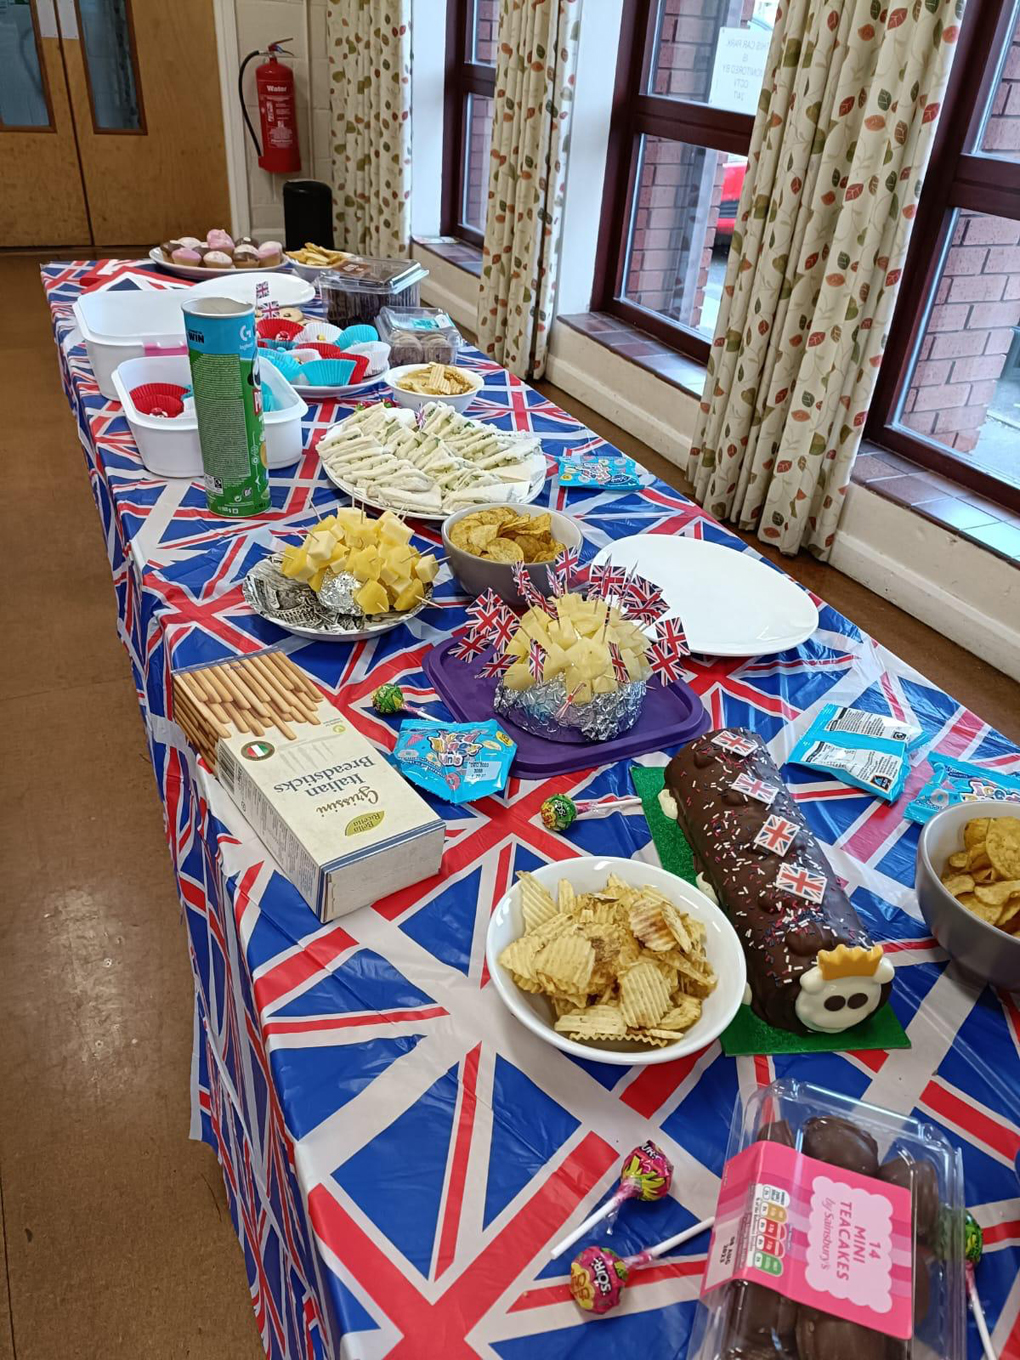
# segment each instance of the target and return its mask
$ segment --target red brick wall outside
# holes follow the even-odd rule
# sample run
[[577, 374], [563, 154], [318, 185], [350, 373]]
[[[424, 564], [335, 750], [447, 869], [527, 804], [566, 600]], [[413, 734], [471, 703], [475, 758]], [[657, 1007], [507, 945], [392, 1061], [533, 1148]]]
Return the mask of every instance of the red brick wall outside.
[[484, 232], [487, 201], [489, 162], [493, 100], [485, 96], [473, 95], [469, 97], [467, 115], [467, 165], [465, 169], [465, 184], [464, 223]]
[[474, 59], [480, 63], [495, 63], [498, 32], [499, 0], [475, 0], [474, 5], [475, 38]]
[[[726, 157], [722, 153], [650, 136], [645, 139], [624, 288], [625, 295], [633, 301], [696, 328], [700, 322], [713, 246]], [[663, 0], [653, 79], [654, 93], [696, 100], [707, 100], [718, 31], [724, 25], [746, 24], [753, 12], [754, 0]]]
[[[975, 448], [1020, 318], [1020, 223], [961, 209], [900, 419], [903, 424], [958, 452], [969, 453]], [[982, 141], [984, 149], [1016, 158], [1020, 151], [1020, 37], [1014, 37]]]

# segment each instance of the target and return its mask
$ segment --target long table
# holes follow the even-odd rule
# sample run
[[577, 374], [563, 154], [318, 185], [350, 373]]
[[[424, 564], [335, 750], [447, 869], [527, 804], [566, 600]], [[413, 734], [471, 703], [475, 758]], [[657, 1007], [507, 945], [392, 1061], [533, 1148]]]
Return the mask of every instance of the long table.
[[[267, 1355], [362, 1360], [496, 1360], [684, 1356], [707, 1244], [703, 1236], [635, 1276], [623, 1308], [601, 1319], [583, 1318], [567, 1292], [568, 1259], [549, 1264], [548, 1245], [616, 1188], [621, 1154], [652, 1135], [676, 1164], [672, 1196], [656, 1204], [625, 1207], [611, 1241], [627, 1255], [713, 1212], [734, 1100], [779, 1077], [797, 1077], [932, 1122], [962, 1147], [969, 1202], [986, 1235], [978, 1286], [1000, 1355], [1020, 1356], [1020, 1007], [1016, 998], [966, 981], [926, 931], [912, 888], [917, 828], [892, 807], [795, 765], [782, 771], [855, 907], [897, 964], [892, 1003], [913, 1044], [910, 1050], [726, 1059], [716, 1043], [688, 1059], [634, 1070], [574, 1059], [535, 1039], [501, 1006], [484, 966], [484, 935], [491, 910], [520, 870], [579, 854], [604, 853], [657, 861], [640, 813], [577, 823], [565, 837], [547, 831], [537, 812], [549, 793], [631, 793], [626, 763], [538, 782], [511, 780], [504, 795], [457, 807], [436, 803], [448, 826], [442, 873], [327, 926], [316, 919], [167, 716], [173, 670], [281, 644], [327, 696], [380, 748], [391, 748], [397, 725], [372, 711], [370, 693], [384, 680], [443, 715], [421, 667], [426, 649], [465, 620], [465, 598], [444, 567], [431, 608], [376, 641], [350, 644], [303, 643], [249, 613], [238, 583], [273, 541], [312, 523], [342, 500], [324, 477], [313, 445], [350, 407], [333, 400], [310, 407], [301, 462], [272, 476], [272, 510], [260, 519], [231, 524], [208, 514], [200, 483], [156, 479], [143, 468], [119, 405], [99, 394], [69, 308], [84, 287], [163, 287], [172, 281], [141, 264], [67, 262], [43, 268], [59, 361], [99, 516], [179, 889], [196, 988], [191, 1133], [217, 1152]], [[925, 736], [907, 793], [928, 779], [932, 751], [1020, 769], [1020, 753], [1001, 735], [819, 599], [820, 627], [801, 648], [761, 660], [691, 658], [685, 674], [716, 724], [747, 725], [761, 734], [779, 765], [823, 701], [850, 703], [917, 719]], [[752, 551], [673, 488], [646, 475], [636, 493], [565, 491], [551, 475], [541, 501], [579, 518], [586, 554], [630, 533], [680, 535]], [[476, 414], [502, 427], [536, 432], [548, 457], [605, 443], [523, 382], [469, 349], [461, 359], [486, 377]], [[419, 527], [416, 546], [437, 547], [436, 526]], [[969, 1355], [981, 1352], [971, 1323]], [[641, 762], [665, 764], [669, 750]]]

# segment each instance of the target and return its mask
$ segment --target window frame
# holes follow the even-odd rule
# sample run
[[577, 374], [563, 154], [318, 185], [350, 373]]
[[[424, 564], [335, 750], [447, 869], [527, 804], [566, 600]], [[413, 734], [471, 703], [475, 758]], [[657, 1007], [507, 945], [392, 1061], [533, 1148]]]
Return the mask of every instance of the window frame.
[[[1017, 16], [1015, 0], [969, 0], [961, 24], [957, 53], [940, 113], [939, 123], [919, 201], [882, 362], [865, 427], [865, 439], [912, 461], [1014, 511], [1020, 511], [1020, 487], [1013, 486], [916, 431], [896, 423], [896, 415], [909, 388], [917, 351], [924, 336], [951, 237], [954, 209], [965, 209], [1020, 221], [1020, 164], [970, 146], [981, 139], [976, 128], [996, 89], [1003, 60], [987, 61], [986, 53], [1001, 54], [1011, 41]], [[995, 35], [987, 48], [982, 43], [983, 34]]]
[[754, 116], [705, 104], [646, 92], [655, 52], [659, 11], [659, 0], [633, 0], [624, 9], [610, 123], [605, 178], [591, 308], [615, 315], [703, 365], [707, 363], [711, 342], [695, 330], [623, 297], [623, 289], [629, 232], [643, 136], [655, 136], [730, 154], [749, 156]]
[[441, 201], [441, 232], [481, 248], [484, 233], [462, 220], [466, 182], [468, 125], [467, 110], [469, 94], [495, 99], [495, 66], [473, 61], [469, 58], [474, 10], [474, 0], [447, 0], [446, 60], [444, 79], [444, 128]]

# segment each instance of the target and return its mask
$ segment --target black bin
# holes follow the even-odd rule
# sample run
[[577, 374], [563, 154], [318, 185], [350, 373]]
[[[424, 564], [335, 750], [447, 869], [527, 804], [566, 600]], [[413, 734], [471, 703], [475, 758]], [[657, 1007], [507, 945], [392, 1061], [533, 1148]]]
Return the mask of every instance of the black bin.
[[283, 192], [286, 249], [290, 251], [299, 249], [308, 241], [328, 249], [334, 248], [332, 192], [330, 186], [320, 181], [308, 180], [292, 180], [284, 183]]

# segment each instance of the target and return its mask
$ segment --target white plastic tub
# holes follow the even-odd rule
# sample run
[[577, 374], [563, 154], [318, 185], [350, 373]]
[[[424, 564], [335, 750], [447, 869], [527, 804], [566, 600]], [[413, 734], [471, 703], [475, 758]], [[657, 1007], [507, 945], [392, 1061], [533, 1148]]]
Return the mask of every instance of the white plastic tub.
[[181, 304], [189, 291], [184, 289], [145, 291], [100, 291], [84, 294], [75, 301], [72, 310], [84, 340], [89, 358], [100, 391], [105, 397], [119, 399], [113, 381], [113, 371], [124, 361], [145, 357], [186, 355], [184, 324]]
[[[184, 414], [172, 419], [148, 416], [137, 410], [131, 400], [130, 391], [150, 382], [166, 382], [191, 387], [189, 360], [184, 356], [132, 358], [120, 364], [112, 373], [113, 396], [121, 403], [144, 465], [151, 472], [160, 477], [202, 478], [203, 470], [197, 422], [193, 405], [186, 406]], [[290, 466], [300, 457], [302, 450], [302, 418], [307, 410], [306, 404], [285, 379], [267, 365], [260, 365], [263, 385], [270, 387], [277, 401], [277, 409], [264, 414], [268, 468], [275, 469]]]

